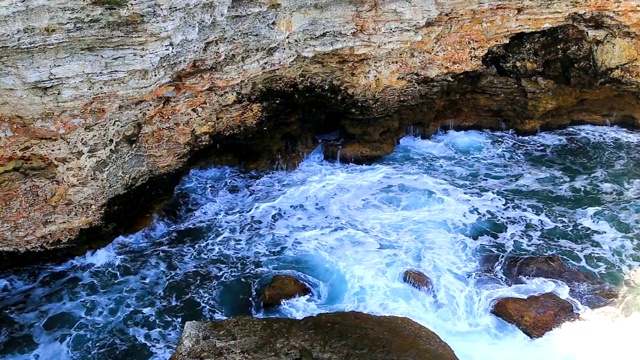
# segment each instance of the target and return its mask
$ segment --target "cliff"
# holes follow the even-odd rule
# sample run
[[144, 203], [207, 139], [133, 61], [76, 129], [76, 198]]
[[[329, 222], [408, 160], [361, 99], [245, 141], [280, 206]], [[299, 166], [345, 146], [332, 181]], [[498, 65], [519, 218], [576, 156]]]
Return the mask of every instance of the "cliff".
[[[637, 126], [640, 113], [637, 84], [640, 79], [640, 1], [454, 0], [373, 1], [369, 0], [240, 0], [69, 0], [27, 1], [11, 0], [0, 2], [0, 262], [5, 266], [24, 261], [25, 256], [38, 258], [84, 249], [94, 241], [111, 239], [148, 211], [155, 198], [168, 194], [184, 169], [204, 159], [253, 167], [292, 167], [316, 144], [315, 135], [340, 130], [342, 159], [365, 163], [389, 152], [406, 129], [425, 136], [440, 127], [512, 129], [525, 134], [578, 122]], [[325, 148], [327, 157], [336, 157], [337, 144]]]

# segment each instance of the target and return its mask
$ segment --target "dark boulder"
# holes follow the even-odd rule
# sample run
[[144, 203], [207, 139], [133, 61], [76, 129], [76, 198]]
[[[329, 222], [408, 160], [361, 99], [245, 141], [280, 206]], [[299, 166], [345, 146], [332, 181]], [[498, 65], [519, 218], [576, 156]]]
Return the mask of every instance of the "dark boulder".
[[294, 277], [289, 275], [275, 275], [263, 293], [262, 302], [263, 308], [268, 309], [279, 306], [283, 301], [302, 296], [312, 294], [311, 289], [306, 284]]
[[592, 275], [566, 265], [558, 255], [550, 255], [549, 256], [533, 257], [514, 257], [507, 260], [503, 271], [505, 277], [515, 283], [522, 283], [521, 277], [538, 277], [559, 280], [568, 284], [573, 283], [579, 283], [594, 284], [599, 283], [593, 275]]
[[567, 321], [576, 319], [577, 315], [574, 311], [572, 304], [552, 293], [547, 293], [537, 296], [531, 296], [525, 299], [519, 298], [503, 298], [498, 300], [492, 309], [492, 313], [506, 321], [515, 325], [527, 335], [532, 338], [538, 338], [543, 336], [547, 332]]
[[611, 299], [616, 297], [616, 293], [608, 284], [591, 274], [569, 266], [557, 255], [548, 255], [550, 256], [530, 257], [513, 257], [506, 259], [503, 269], [503, 275], [510, 281], [516, 284], [523, 283], [523, 278], [529, 278], [538, 277], [562, 281], [569, 286], [571, 296], [577, 299], [584, 305], [593, 308], [601, 307], [607, 305]]
[[457, 358], [451, 348], [434, 333], [428, 329], [407, 318], [388, 316], [377, 316], [354, 312], [324, 314], [299, 320], [278, 318], [261, 318], [239, 317], [217, 322], [187, 322], [178, 346], [171, 360], [210, 359], [351, 359], [425, 359], [452, 360]]
[[403, 272], [403, 281], [408, 284], [420, 290], [428, 291], [432, 291], [432, 282], [430, 278], [426, 275], [420, 271], [412, 269], [409, 269]]

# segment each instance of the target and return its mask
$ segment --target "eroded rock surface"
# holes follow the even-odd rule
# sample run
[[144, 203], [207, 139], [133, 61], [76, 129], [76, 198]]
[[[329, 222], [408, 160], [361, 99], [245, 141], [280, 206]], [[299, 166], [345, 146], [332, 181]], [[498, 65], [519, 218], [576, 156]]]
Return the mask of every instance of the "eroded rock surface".
[[424, 359], [441, 360], [458, 359], [450, 347], [433, 332], [409, 319], [391, 316], [377, 316], [354, 312], [324, 314], [299, 320], [274, 318], [261, 319], [244, 317], [215, 322], [199, 322], [191, 321], [186, 323], [179, 345], [171, 360], [210, 359], [386, 359]]
[[277, 275], [274, 276], [265, 290], [262, 297], [262, 304], [265, 309], [273, 308], [281, 305], [282, 301], [288, 300], [293, 298], [311, 294], [313, 292], [306, 284], [294, 277], [289, 275]]
[[[388, 153], [410, 125], [415, 133], [428, 135], [440, 127], [507, 129], [530, 133], [575, 122], [637, 126], [640, 113], [638, 96], [640, 27], [640, 1], [476, 1], [390, 0], [336, 1], [124, 0], [115, 2], [75, 0], [36, 2], [9, 0], [0, 3], [0, 255], [0, 266], [25, 262], [20, 253], [38, 257], [86, 247], [97, 239], [108, 239], [132, 227], [131, 221], [154, 210], [140, 205], [156, 202], [159, 195], [170, 193], [182, 171], [201, 159], [260, 168], [290, 168], [317, 145], [315, 135], [341, 130], [341, 160], [365, 163]], [[326, 156], [337, 158], [338, 148], [327, 146]]]
[[503, 298], [498, 300], [492, 309], [492, 313], [510, 323], [514, 324], [527, 335], [532, 338], [537, 338], [541, 337], [546, 333], [564, 322], [576, 319], [577, 315], [574, 311], [572, 304], [552, 293], [547, 293], [537, 296], [530, 296], [525, 299], [519, 298]]

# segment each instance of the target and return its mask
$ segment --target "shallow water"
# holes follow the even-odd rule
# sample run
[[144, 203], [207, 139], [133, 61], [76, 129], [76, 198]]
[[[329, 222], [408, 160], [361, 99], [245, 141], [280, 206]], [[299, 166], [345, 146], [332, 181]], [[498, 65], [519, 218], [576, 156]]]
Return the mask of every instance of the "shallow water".
[[[150, 227], [132, 235], [120, 237], [106, 247], [59, 265], [42, 265], [0, 274], [0, 357], [11, 359], [167, 359], [175, 348], [184, 322], [196, 319], [220, 319], [238, 315], [302, 317], [323, 312], [351, 310], [409, 317], [437, 332], [462, 359], [560, 359], [627, 358], [635, 352], [632, 336], [640, 324], [639, 290], [640, 206], [640, 133], [618, 128], [585, 126], [524, 138], [507, 133], [449, 131], [426, 141], [406, 136], [393, 154], [368, 167], [324, 162], [318, 149], [295, 172], [246, 172], [226, 167], [194, 170], [182, 180], [170, 205], [159, 214]], [[565, 284], [534, 278], [525, 284], [509, 286], [498, 277], [485, 275], [479, 264], [484, 254], [518, 255], [558, 254], [571, 264], [623, 287], [624, 298], [609, 307], [592, 311], [570, 298]], [[491, 303], [501, 296], [525, 296], [553, 291], [573, 302], [586, 320], [567, 324], [537, 340], [531, 340], [515, 328], [490, 314]], [[314, 295], [292, 300], [276, 312], [264, 313], [257, 303], [259, 290], [274, 273], [295, 274], [313, 286]], [[419, 268], [434, 279], [434, 298], [401, 282], [401, 273], [408, 268]]]

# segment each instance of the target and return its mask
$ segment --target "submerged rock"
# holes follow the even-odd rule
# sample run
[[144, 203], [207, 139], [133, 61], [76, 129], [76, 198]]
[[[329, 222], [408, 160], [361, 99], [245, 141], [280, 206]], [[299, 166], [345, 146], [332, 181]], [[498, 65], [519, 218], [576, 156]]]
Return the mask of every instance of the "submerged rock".
[[452, 349], [433, 332], [409, 319], [395, 316], [377, 316], [354, 312], [323, 314], [298, 320], [293, 319], [271, 318], [262, 319], [245, 317], [234, 318], [218, 322], [187, 322], [178, 346], [171, 360], [207, 359], [375, 359], [433, 359], [444, 360], [457, 359]]
[[519, 298], [503, 298], [498, 300], [492, 309], [492, 313], [506, 321], [515, 325], [527, 335], [532, 338], [537, 338], [541, 337], [546, 333], [564, 322], [577, 318], [577, 314], [574, 311], [572, 304], [552, 293], [547, 293], [537, 296], [531, 296], [525, 299]]
[[559, 256], [555, 255], [538, 257], [514, 257], [507, 260], [504, 265], [503, 272], [504, 276], [510, 281], [517, 284], [523, 282], [523, 277], [538, 277], [562, 281], [569, 286], [571, 295], [579, 300], [583, 305], [595, 308], [607, 305], [610, 299], [615, 298], [617, 294], [603, 281], [591, 274], [569, 266], [565, 264]]
[[420, 271], [412, 269], [408, 269], [403, 274], [403, 281], [408, 284], [420, 290], [428, 291], [432, 291], [432, 282], [430, 278], [426, 275]]
[[279, 306], [283, 301], [302, 296], [312, 294], [311, 289], [305, 284], [293, 276], [287, 275], [275, 275], [263, 293], [262, 302], [263, 308], [267, 309]]

